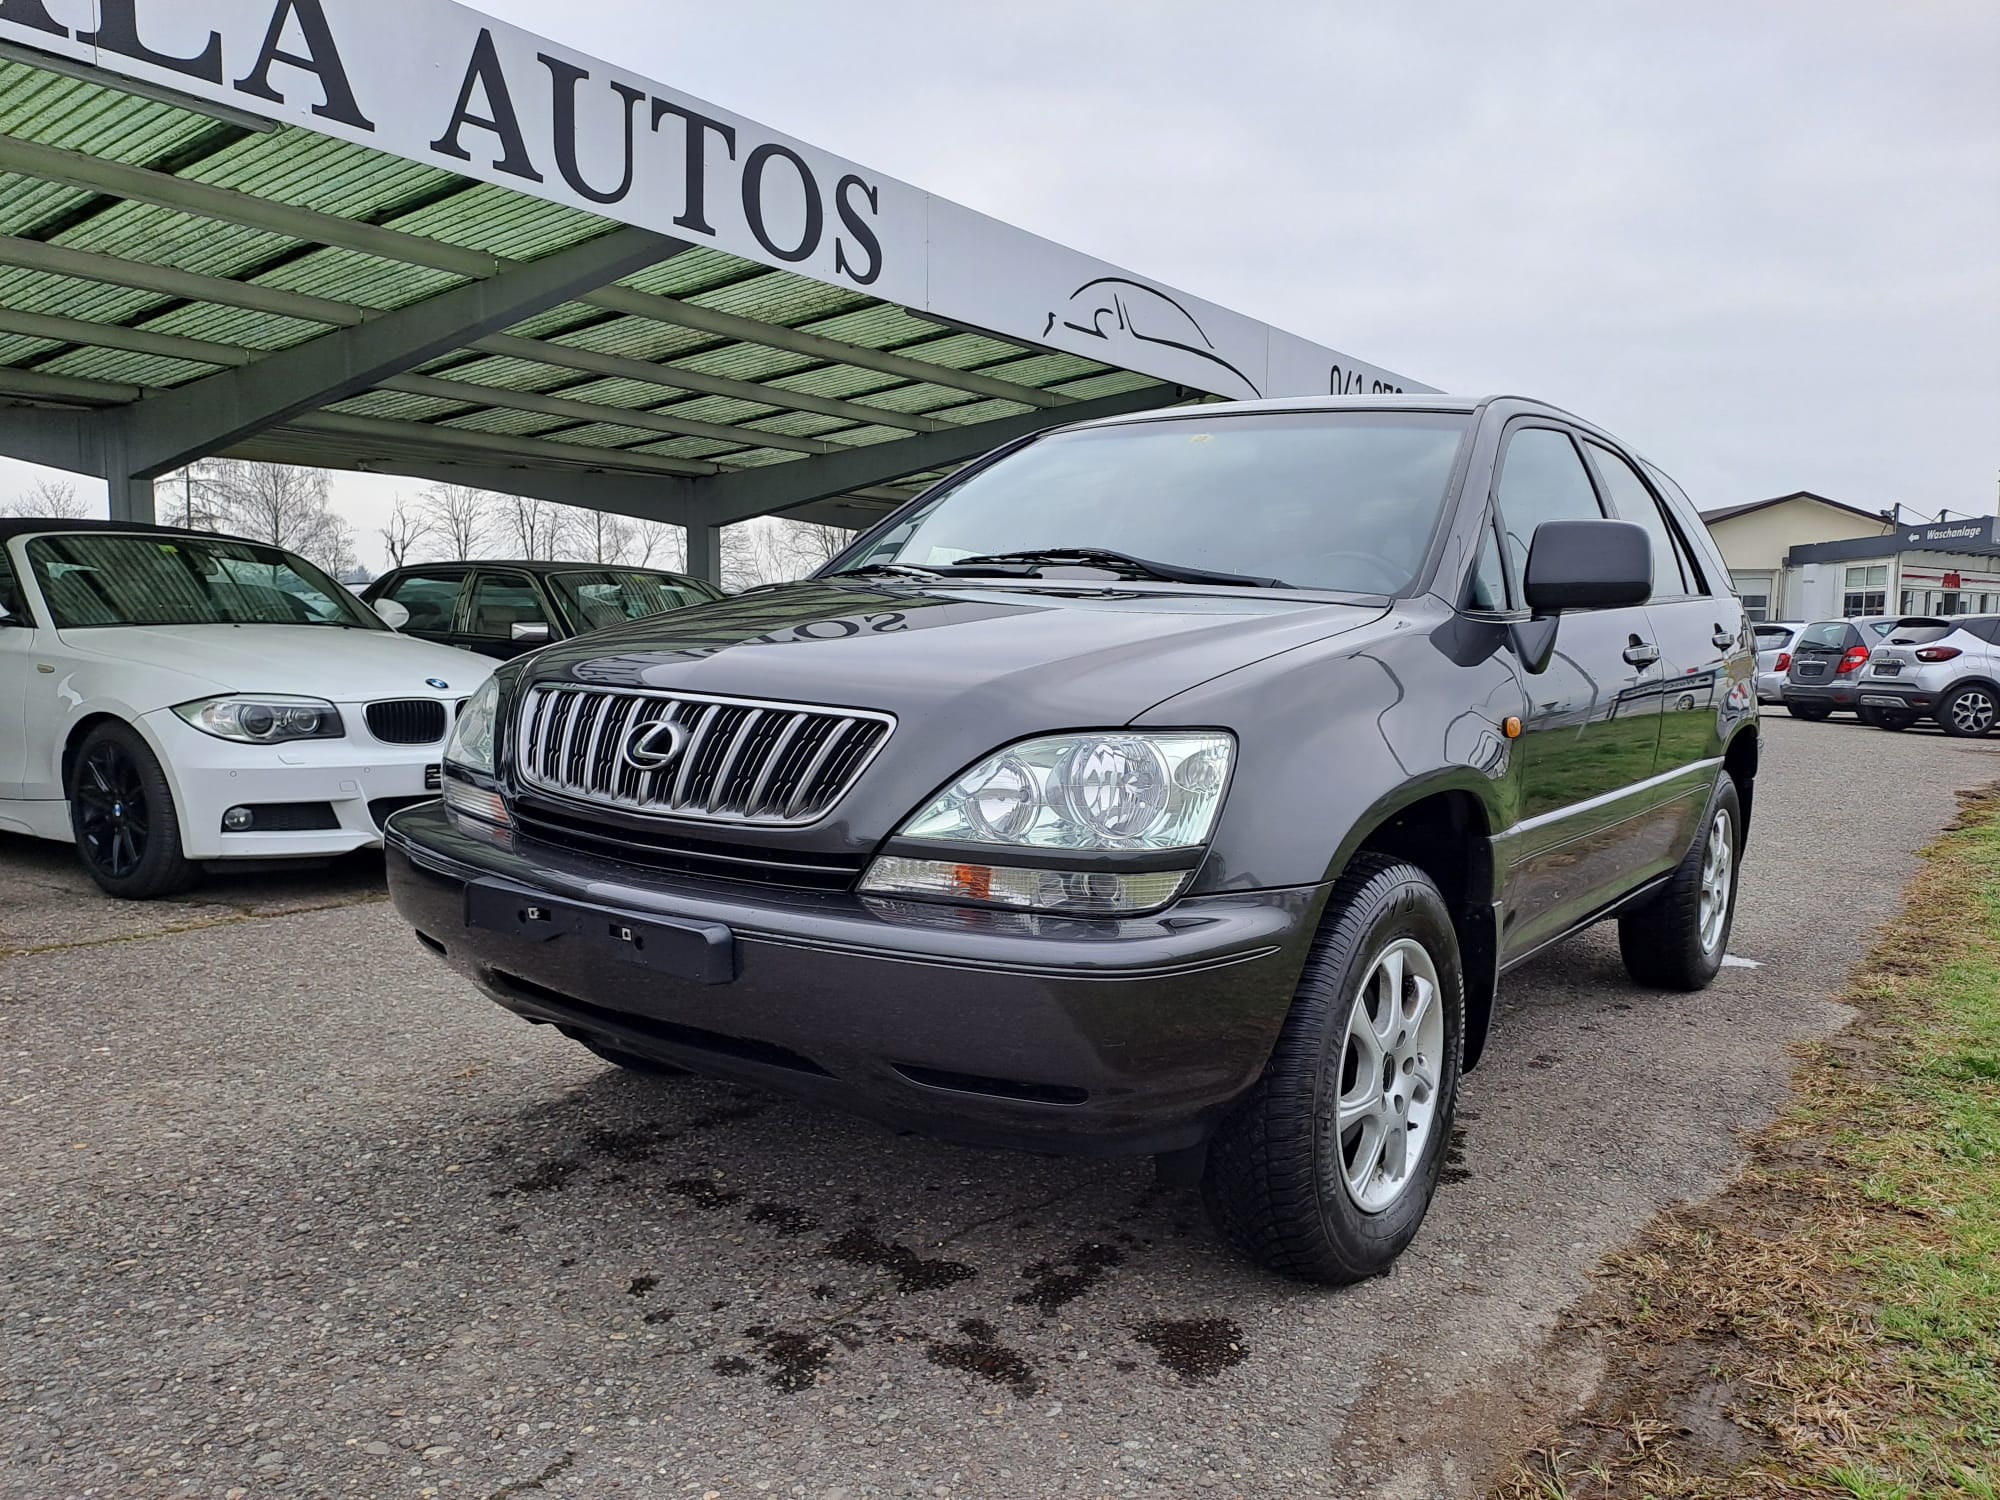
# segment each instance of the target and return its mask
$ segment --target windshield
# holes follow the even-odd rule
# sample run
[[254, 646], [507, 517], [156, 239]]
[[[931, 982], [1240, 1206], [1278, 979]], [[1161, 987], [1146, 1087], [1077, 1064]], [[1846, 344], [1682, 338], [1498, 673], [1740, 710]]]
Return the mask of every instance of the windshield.
[[1102, 549], [1158, 563], [1280, 581], [1294, 587], [1393, 595], [1412, 584], [1435, 529], [1468, 415], [1371, 411], [1235, 414], [1137, 422], [1060, 433], [1030, 444], [944, 491], [843, 564], [843, 570], [887, 563], [938, 567], [966, 558], [1031, 550]]
[[28, 541], [26, 552], [57, 629], [108, 626], [214, 624], [277, 624], [387, 629], [376, 615], [313, 565], [277, 548], [191, 534], [74, 533], [43, 536]]
[[720, 595], [694, 579], [681, 579], [662, 574], [622, 570], [593, 570], [554, 574], [553, 582], [564, 600], [587, 629], [597, 629], [630, 620], [644, 618], [713, 599]]

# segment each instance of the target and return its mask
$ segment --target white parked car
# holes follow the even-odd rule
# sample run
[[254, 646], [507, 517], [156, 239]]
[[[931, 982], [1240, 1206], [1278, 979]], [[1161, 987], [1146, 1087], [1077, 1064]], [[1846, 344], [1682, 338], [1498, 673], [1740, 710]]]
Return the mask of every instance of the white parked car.
[[142, 899], [185, 889], [210, 860], [314, 859], [381, 844], [380, 823], [390, 812], [437, 795], [438, 758], [458, 707], [495, 665], [481, 656], [395, 634], [374, 612], [311, 563], [276, 548], [205, 533], [124, 524], [0, 519], [0, 830], [74, 842], [91, 877], [112, 895]]

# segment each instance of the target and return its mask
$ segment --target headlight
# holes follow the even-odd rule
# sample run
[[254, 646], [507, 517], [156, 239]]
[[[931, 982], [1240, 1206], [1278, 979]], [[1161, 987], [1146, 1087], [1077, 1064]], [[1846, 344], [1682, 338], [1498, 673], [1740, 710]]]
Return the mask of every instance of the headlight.
[[230, 695], [176, 705], [173, 711], [198, 730], [230, 741], [261, 744], [300, 740], [344, 737], [344, 724], [338, 709], [326, 700], [278, 695]]
[[490, 776], [495, 772], [494, 743], [499, 701], [499, 688], [495, 679], [489, 676], [471, 696], [460, 711], [443, 756], [445, 763], [461, 766]]
[[[1118, 915], [1155, 909], [1171, 902], [1192, 876], [1213, 828], [1228, 779], [1235, 741], [1215, 731], [1115, 732], [1046, 737], [1007, 748], [980, 762], [901, 826], [898, 852], [875, 859], [862, 881], [863, 892], [1092, 915]], [[1002, 855], [996, 864], [966, 857], [968, 844], [1063, 853], [1071, 857], [1046, 861]], [[1121, 850], [1145, 857], [1140, 868], [1118, 869], [1115, 859], [1090, 868], [1077, 867], [1074, 855], [1115, 854]], [[927, 859], [910, 844], [958, 845]], [[1185, 860], [1160, 858], [1184, 850]]]
[[901, 838], [958, 843], [972, 842], [1079, 851], [1195, 849], [1207, 842], [1219, 809], [1233, 752], [1233, 738], [1225, 733], [1175, 731], [1052, 736], [1011, 747], [984, 759], [901, 827]]

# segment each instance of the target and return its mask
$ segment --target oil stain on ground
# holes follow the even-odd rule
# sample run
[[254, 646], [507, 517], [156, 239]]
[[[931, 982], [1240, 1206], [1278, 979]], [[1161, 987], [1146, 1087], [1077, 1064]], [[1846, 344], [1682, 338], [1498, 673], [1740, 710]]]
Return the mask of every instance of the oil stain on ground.
[[1151, 1348], [1161, 1364], [1178, 1375], [1184, 1383], [1192, 1384], [1211, 1379], [1225, 1369], [1243, 1362], [1247, 1356], [1240, 1327], [1230, 1318], [1194, 1320], [1149, 1320], [1134, 1327], [1134, 1337]]
[[751, 1222], [771, 1225], [778, 1235], [787, 1237], [804, 1234], [818, 1227], [819, 1221], [811, 1214], [794, 1206], [775, 1202], [761, 1202], [751, 1206], [746, 1215]]
[[1113, 1245], [1092, 1241], [1080, 1244], [1058, 1260], [1036, 1262], [1024, 1268], [1021, 1274], [1032, 1282], [1031, 1286], [1013, 1299], [1018, 1304], [1035, 1306], [1046, 1317], [1086, 1293], [1123, 1260], [1123, 1252]]
[[883, 1241], [875, 1231], [873, 1219], [865, 1219], [829, 1243], [821, 1252], [828, 1257], [848, 1264], [878, 1267], [895, 1275], [899, 1292], [906, 1295], [940, 1288], [970, 1279], [977, 1274], [975, 1268], [964, 1263], [943, 1259], [925, 1259], [905, 1245]]
[[991, 1383], [1008, 1387], [1021, 1396], [1032, 1396], [1039, 1388], [1033, 1365], [1021, 1354], [998, 1343], [997, 1329], [984, 1319], [970, 1318], [959, 1322], [958, 1331], [963, 1337], [961, 1341], [929, 1341], [926, 1347], [926, 1357], [934, 1365], [974, 1375]]
[[[635, 1164], [654, 1161], [660, 1148], [725, 1125], [742, 1122], [767, 1112], [773, 1104], [761, 1096], [737, 1095], [733, 1100], [696, 1113], [677, 1125], [626, 1129], [593, 1128], [584, 1132], [579, 1149], [543, 1162], [512, 1182], [490, 1190], [493, 1198], [503, 1198], [513, 1194], [540, 1194], [564, 1189], [581, 1173], [602, 1163]], [[504, 1160], [513, 1153], [503, 1145], [492, 1153], [495, 1158]], [[605, 1181], [624, 1180], [613, 1173]]]

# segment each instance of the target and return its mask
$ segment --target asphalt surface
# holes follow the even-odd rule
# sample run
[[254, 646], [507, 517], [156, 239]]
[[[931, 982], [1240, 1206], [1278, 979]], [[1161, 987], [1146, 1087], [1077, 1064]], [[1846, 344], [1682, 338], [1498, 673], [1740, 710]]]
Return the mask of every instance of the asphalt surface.
[[0, 837], [0, 1494], [12, 1496], [813, 1496], [1440, 1496], [1467, 1493], [1511, 1429], [1587, 1387], [1591, 1370], [1548, 1366], [1540, 1343], [1598, 1260], [1665, 1204], [1713, 1190], [1784, 1091], [1790, 1045], [1844, 1022], [1833, 995], [1964, 789], [2000, 780], [2000, 746], [1766, 717], [1767, 750], [1733, 951], [1762, 967], [1730, 967], [1706, 994], [1673, 997], [1634, 988], [1601, 928], [1509, 977], [1495, 1046], [1464, 1087], [1459, 1146], [1425, 1231], [1391, 1276], [1343, 1292], [1302, 1288], [1243, 1267], [1214, 1242], [1192, 1192], [1156, 1188], [1149, 1164], [1045, 1159], [940, 1146], [735, 1086], [625, 1076], [554, 1034], [510, 1019], [419, 950], [381, 895], [379, 860], [358, 859], [324, 875], [218, 880], [174, 904], [123, 906], [97, 897], [61, 849]]

